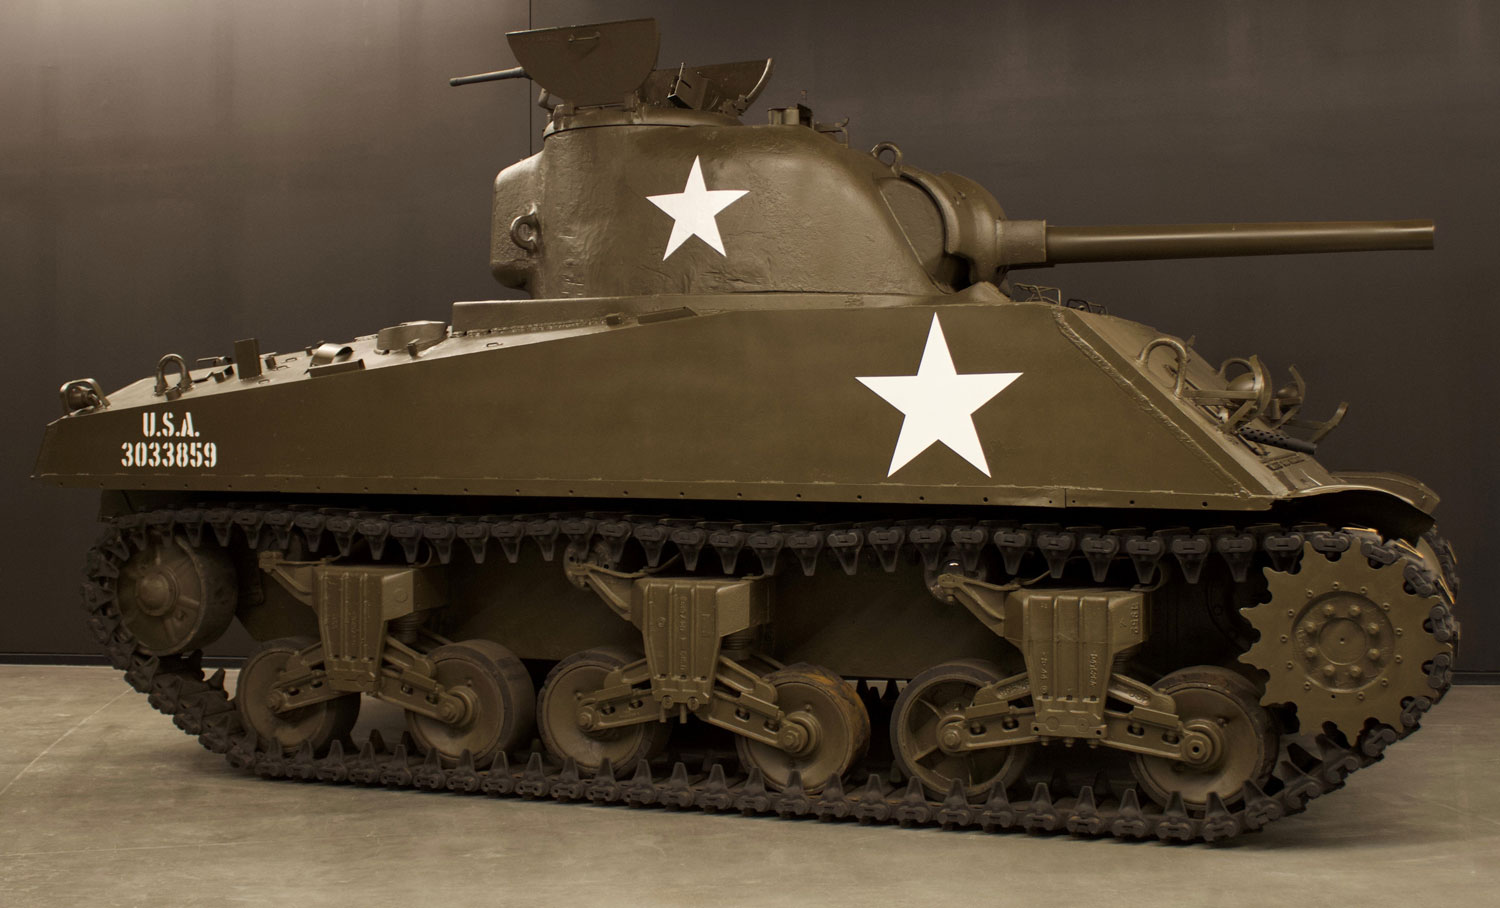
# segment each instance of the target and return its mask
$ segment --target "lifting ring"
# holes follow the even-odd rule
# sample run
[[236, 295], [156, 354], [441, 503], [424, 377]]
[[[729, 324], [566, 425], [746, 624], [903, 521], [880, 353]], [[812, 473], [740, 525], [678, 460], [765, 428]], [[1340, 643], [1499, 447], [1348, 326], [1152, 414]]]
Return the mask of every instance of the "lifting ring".
[[[162, 356], [156, 367], [154, 392], [157, 396], [166, 395], [172, 399], [191, 389], [193, 381], [184, 358], [178, 354], [173, 353]], [[171, 389], [173, 393], [169, 393], [166, 372], [167, 366], [174, 363], [178, 367], [180, 376], [175, 388]]]
[[889, 142], [882, 142], [875, 145], [869, 153], [882, 163], [888, 163], [882, 156], [885, 152], [890, 152], [891, 156], [888, 165], [895, 175], [899, 176], [902, 172], [903, 153], [896, 144]]

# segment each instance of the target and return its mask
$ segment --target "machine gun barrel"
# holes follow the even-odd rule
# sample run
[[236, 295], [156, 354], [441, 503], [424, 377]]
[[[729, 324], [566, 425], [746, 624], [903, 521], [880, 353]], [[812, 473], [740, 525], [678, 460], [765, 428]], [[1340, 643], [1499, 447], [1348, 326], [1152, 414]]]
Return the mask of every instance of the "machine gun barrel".
[[1310, 253], [1433, 249], [1435, 226], [1430, 219], [1384, 221], [1288, 222], [1221, 224], [1088, 226], [1078, 227], [1045, 225], [1045, 264]]
[[529, 78], [528, 74], [521, 65], [503, 70], [452, 78], [449, 81], [450, 86], [456, 87], [469, 84], [520, 78]]

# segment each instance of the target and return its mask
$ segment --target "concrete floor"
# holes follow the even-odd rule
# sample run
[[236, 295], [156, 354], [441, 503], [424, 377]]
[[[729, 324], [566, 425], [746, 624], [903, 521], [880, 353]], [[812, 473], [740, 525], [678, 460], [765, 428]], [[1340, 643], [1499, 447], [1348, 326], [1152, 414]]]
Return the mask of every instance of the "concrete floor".
[[[171, 726], [107, 668], [0, 666], [0, 906], [197, 906], [217, 904], [381, 906], [556, 905], [1007, 905], [1214, 906], [1446, 904], [1460, 907], [1500, 903], [1500, 687], [1459, 687], [1432, 715], [1422, 732], [1305, 813], [1219, 848], [1085, 840], [1065, 836], [989, 835], [531, 802], [261, 780], [236, 772]], [[385, 725], [394, 717], [375, 709], [368, 720]]]

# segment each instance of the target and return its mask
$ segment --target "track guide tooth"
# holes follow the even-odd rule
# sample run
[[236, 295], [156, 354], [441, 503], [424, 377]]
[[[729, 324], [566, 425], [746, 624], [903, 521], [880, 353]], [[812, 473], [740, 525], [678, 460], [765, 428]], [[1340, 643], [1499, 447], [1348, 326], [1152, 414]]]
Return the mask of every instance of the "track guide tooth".
[[1136, 789], [1132, 788], [1125, 792], [1116, 816], [1111, 825], [1111, 831], [1116, 837], [1141, 838], [1147, 834], [1149, 826], [1141, 809]]
[[1085, 785], [1081, 789], [1071, 811], [1066, 818], [1066, 826], [1070, 833], [1081, 835], [1096, 835], [1105, 829], [1105, 821], [1099, 814], [1095, 800], [1093, 786]]
[[545, 797], [549, 794], [551, 783], [545, 770], [542, 754], [536, 751], [532, 751], [522, 775], [516, 781], [514, 791], [525, 798], [536, 799]]
[[894, 808], [893, 815], [898, 824], [904, 827], [923, 825], [931, 820], [933, 812], [926, 798], [925, 792], [919, 781], [914, 778], [909, 781], [904, 794]]
[[1201, 826], [1201, 834], [1205, 841], [1214, 842], [1230, 838], [1238, 834], [1240, 830], [1239, 824], [1217, 793], [1210, 793], [1206, 815]]
[[477, 771], [473, 755], [469, 749], [465, 748], [461, 753], [457, 765], [446, 772], [445, 785], [448, 791], [461, 792], [473, 792], [478, 790], [482, 779]]
[[1183, 841], [1191, 840], [1197, 831], [1194, 822], [1188, 814], [1180, 792], [1173, 792], [1166, 809], [1157, 821], [1155, 831], [1158, 838], [1164, 841], [1170, 840]]
[[434, 791], [446, 788], [446, 780], [438, 752], [433, 748], [427, 752], [423, 761], [412, 773], [412, 782], [417, 788]]
[[1015, 810], [1008, 800], [1004, 786], [994, 786], [978, 818], [981, 827], [986, 833], [1008, 828], [1015, 825], [1017, 815]]
[[556, 780], [552, 782], [550, 794], [553, 799], [562, 802], [581, 800], [584, 796], [586, 784], [582, 779], [574, 757], [568, 756], [565, 760]]
[[820, 821], [828, 821], [848, 818], [853, 812], [853, 804], [846, 795], [842, 780], [837, 776], [831, 776], [821, 792], [821, 797], [813, 804], [813, 812]]
[[705, 786], [696, 796], [696, 803], [699, 808], [709, 813], [727, 810], [734, 806], [735, 797], [729, 788], [722, 765], [715, 761], [710, 768]]
[[679, 809], [694, 806], [695, 795], [685, 762], [676, 761], [667, 782], [658, 788], [657, 801], [664, 806]]
[[620, 786], [616, 780], [611, 758], [605, 757], [596, 773], [587, 786], [585, 793], [588, 799], [596, 803], [609, 803], [620, 799]]
[[1258, 785], [1253, 782], [1246, 782], [1242, 792], [1242, 797], [1245, 805], [1242, 813], [1246, 829], [1256, 830], [1280, 818], [1284, 812], [1281, 805], [1278, 801], [1268, 797]]
[[771, 799], [764, 782], [762, 770], [757, 766], [751, 768], [747, 780], [736, 798], [735, 807], [743, 814], [747, 816], [762, 814], [768, 812], [771, 806]]
[[976, 818], [976, 812], [966, 796], [963, 780], [954, 778], [948, 792], [937, 813], [935, 818], [943, 829], [957, 829], [972, 825]]
[[624, 802], [634, 807], [645, 806], [655, 803], [657, 798], [657, 788], [653, 782], [651, 770], [649, 764], [644, 758], [637, 762], [634, 775], [630, 781], [626, 783], [621, 792], [621, 796]]
[[811, 802], [805, 791], [800, 770], [793, 769], [790, 774], [787, 785], [775, 796], [773, 806], [776, 813], [783, 818], [792, 818], [806, 816], [810, 812]]
[[865, 787], [860, 791], [855, 802], [854, 814], [862, 825], [875, 821], [883, 822], [889, 818], [891, 809], [888, 798], [889, 792], [879, 773], [870, 776]]
[[513, 793], [515, 789], [515, 780], [510, 768], [507, 755], [503, 752], [498, 754], [494, 762], [484, 776], [480, 789], [484, 794], [499, 795], [507, 795]]
[[298, 750], [291, 761], [287, 764], [287, 777], [308, 781], [315, 779], [317, 775], [318, 765], [310, 741], [305, 741]]
[[342, 740], [335, 739], [331, 744], [327, 753], [318, 763], [316, 770], [316, 778], [321, 781], [337, 783], [346, 781], [350, 778]]
[[1029, 831], [1052, 831], [1060, 827], [1062, 820], [1054, 806], [1048, 785], [1044, 782], [1037, 782], [1030, 801], [1020, 806], [1022, 827]]
[[372, 735], [371, 740], [367, 740], [349, 767], [349, 779], [357, 784], [366, 785], [374, 785], [380, 782], [380, 765]]
[[410, 765], [410, 760], [405, 740], [397, 745], [389, 759], [383, 762], [380, 777], [381, 784], [390, 787], [407, 787], [412, 785], [414, 780]]

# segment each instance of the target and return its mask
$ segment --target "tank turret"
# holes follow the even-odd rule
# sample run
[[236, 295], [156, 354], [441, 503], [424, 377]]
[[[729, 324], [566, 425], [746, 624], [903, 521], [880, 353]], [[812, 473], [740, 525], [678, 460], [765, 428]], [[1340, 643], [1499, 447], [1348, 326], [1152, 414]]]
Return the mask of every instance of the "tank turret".
[[[639, 21], [511, 34], [518, 67], [454, 80], [462, 84], [533, 77], [550, 114], [542, 151], [502, 171], [494, 184], [492, 271], [536, 299], [456, 302], [449, 322], [412, 322], [280, 354], [242, 338], [228, 356], [159, 358], [154, 374], [112, 392], [85, 378], [62, 386], [63, 416], [47, 427], [35, 473], [49, 483], [102, 489], [105, 535], [87, 557], [88, 626], [128, 681], [206, 746], [264, 775], [606, 802], [1181, 840], [1220, 840], [1300, 810], [1412, 731], [1449, 686], [1458, 633], [1456, 560], [1434, 525], [1435, 493], [1402, 474], [1333, 471], [1311, 455], [1346, 410], [1308, 420], [1301, 375], [1282, 381], [1254, 354], [1210, 364], [1189, 341], [1004, 279], [1010, 270], [1065, 262], [1430, 247], [1430, 221], [1068, 228], [1012, 218], [973, 180], [912, 168], [893, 144], [850, 150], [844, 123], [820, 124], [803, 105], [772, 110], [763, 126], [739, 122], [767, 82], [771, 61], [656, 69], [656, 24]], [[203, 676], [199, 650], [237, 621], [258, 641], [230, 698], [222, 679]], [[397, 747], [347, 741], [366, 696], [401, 709], [408, 733]]]
[[745, 129], [738, 119], [763, 89], [771, 71], [771, 60], [653, 70], [658, 36], [650, 20], [516, 33], [509, 38], [520, 67], [451, 80], [454, 85], [526, 77], [541, 83], [541, 104], [552, 112], [542, 151], [502, 172], [495, 183], [491, 266], [501, 283], [547, 297], [709, 292], [923, 293], [1003, 280], [1009, 269], [1075, 262], [1432, 248], [1433, 224], [1420, 221], [1065, 227], [1009, 218], [989, 191], [961, 175], [930, 173], [907, 164], [895, 144], [881, 142], [868, 155], [848, 148], [844, 125], [824, 126], [802, 105], [771, 111], [768, 125]]

